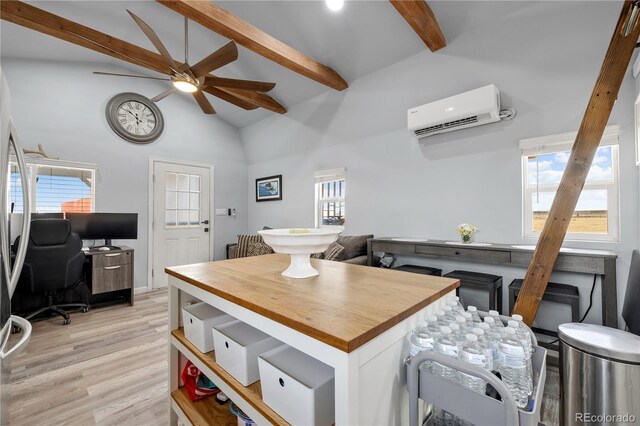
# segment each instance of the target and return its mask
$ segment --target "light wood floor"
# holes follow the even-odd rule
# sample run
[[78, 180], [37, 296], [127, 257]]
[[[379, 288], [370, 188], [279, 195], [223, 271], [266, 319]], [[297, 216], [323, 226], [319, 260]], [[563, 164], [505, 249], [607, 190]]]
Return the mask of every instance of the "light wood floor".
[[11, 364], [9, 417], [11, 425], [165, 425], [168, 419], [167, 312], [167, 291], [161, 290], [137, 296], [133, 307], [121, 304], [84, 313], [71, 313], [71, 325], [63, 326], [60, 317], [34, 323], [32, 338], [25, 350]]
[[[135, 306], [117, 305], [88, 312], [71, 314], [72, 323], [64, 327], [59, 317], [34, 323], [33, 336], [25, 351], [17, 357], [11, 365], [9, 418], [12, 426], [76, 425], [80, 426], [99, 425], [166, 425], [168, 417], [167, 370], [167, 291], [162, 290], [137, 296]], [[542, 422], [549, 426], [558, 426], [558, 369], [549, 367], [543, 404]]]

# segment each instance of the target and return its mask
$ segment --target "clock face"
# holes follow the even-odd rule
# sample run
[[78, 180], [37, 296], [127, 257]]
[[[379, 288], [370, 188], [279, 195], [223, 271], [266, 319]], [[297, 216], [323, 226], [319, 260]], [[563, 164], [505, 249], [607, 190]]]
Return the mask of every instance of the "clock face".
[[156, 126], [157, 121], [154, 112], [143, 103], [131, 100], [123, 103], [117, 108], [118, 121], [124, 130], [130, 134], [136, 136], [142, 136], [150, 134]]
[[106, 113], [107, 122], [115, 133], [122, 138], [130, 142], [141, 144], [150, 143], [159, 137], [163, 130], [164, 124], [162, 114], [154, 102], [141, 95], [133, 93], [123, 93], [113, 97], [107, 104]]

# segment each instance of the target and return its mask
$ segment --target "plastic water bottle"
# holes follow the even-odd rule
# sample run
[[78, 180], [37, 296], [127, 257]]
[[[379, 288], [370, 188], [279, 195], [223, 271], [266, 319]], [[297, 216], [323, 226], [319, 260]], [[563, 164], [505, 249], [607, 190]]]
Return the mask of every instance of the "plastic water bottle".
[[495, 322], [495, 326], [499, 328], [503, 328], [505, 327], [500, 317], [500, 315], [498, 311], [494, 310], [490, 310], [489, 312], [489, 316], [493, 318]]
[[455, 321], [459, 326], [462, 332], [464, 332], [466, 335], [467, 328], [468, 330], [468, 325], [465, 318], [461, 315], [457, 315]]
[[478, 313], [477, 312], [477, 308], [474, 306], [468, 306], [467, 311], [469, 313], [472, 315], [472, 319], [474, 323], [481, 323], [482, 321]]
[[[459, 352], [458, 357], [461, 360], [466, 363], [486, 369], [488, 369], [487, 359], [485, 351], [480, 346], [478, 340], [478, 336], [474, 334], [467, 334], [465, 342]], [[460, 372], [459, 373], [459, 382], [464, 387], [482, 395], [485, 395], [486, 389], [486, 382], [479, 377]]]
[[493, 323], [493, 318], [489, 317], [485, 317], [485, 322], [479, 325], [480, 328], [484, 330], [485, 337], [488, 344], [492, 352], [493, 362], [493, 369], [497, 369], [498, 357], [498, 344], [502, 336], [502, 331], [504, 331], [504, 328], [498, 328], [492, 327]]
[[461, 315], [465, 318], [468, 327], [472, 327], [474, 326], [473, 317], [471, 313], [469, 312], [465, 312]]
[[451, 329], [451, 335], [453, 339], [456, 343], [458, 347], [458, 349], [460, 349], [464, 343], [465, 339], [465, 334], [467, 334], [463, 332], [460, 327], [456, 322], [453, 322], [449, 324], [449, 328]]
[[528, 383], [531, 379], [527, 371], [525, 349], [516, 335], [516, 330], [508, 326], [498, 344], [498, 371], [500, 372], [502, 380], [511, 393], [518, 408], [525, 408], [528, 404], [529, 397], [528, 390], [529, 388]]
[[[492, 349], [489, 344], [487, 337], [484, 330], [480, 327], [476, 327], [471, 330], [474, 335], [477, 336], [477, 340], [478, 346], [484, 353], [487, 360], [487, 365], [486, 369], [490, 371], [494, 370], [494, 364], [493, 353]], [[482, 323], [481, 325], [487, 325]]]
[[516, 336], [523, 346], [525, 350], [526, 362], [527, 375], [531, 377], [531, 381], [526, 383], [530, 384], [528, 391], [530, 397], [533, 393], [533, 379], [532, 381], [533, 374], [531, 358], [532, 354], [532, 344], [530, 334], [525, 328], [524, 324], [518, 322], [514, 320], [508, 320], [508, 328], [513, 328], [516, 332]]
[[451, 321], [445, 317], [445, 312], [442, 308], [441, 310], [436, 311], [436, 314], [438, 321], [439, 326], [448, 326], [448, 325]]
[[[532, 345], [531, 336], [528, 328], [523, 322], [523, 317], [518, 314], [514, 314], [508, 324], [516, 329], [518, 335], [521, 336], [524, 345], [529, 354], [530, 358], [532, 350]], [[516, 323], [516, 326], [512, 325], [512, 321]]]
[[449, 303], [453, 310], [456, 314], [461, 314], [465, 312], [465, 309], [460, 300], [460, 297], [456, 296], [455, 296], [453, 300]]
[[443, 309], [445, 318], [450, 322], [454, 322], [457, 315], [453, 310], [451, 306], [447, 305], [443, 307]]
[[427, 317], [425, 323], [428, 330], [434, 339], [441, 333], [441, 325], [439, 324], [438, 317], [434, 315], [432, 315]]
[[[458, 348], [457, 344], [453, 339], [450, 327], [444, 326], [441, 329], [441, 334], [434, 340], [434, 349], [436, 352], [453, 358], [457, 358], [458, 352]], [[460, 424], [460, 420], [455, 416], [434, 405], [433, 410], [434, 425], [441, 425], [452, 426]], [[457, 371], [434, 361], [432, 368], [433, 374], [457, 383]]]
[[[433, 350], [434, 339], [429, 331], [427, 322], [423, 324], [415, 329], [411, 334], [409, 340], [410, 341], [409, 350], [410, 356], [414, 357], [421, 352], [425, 351], [429, 352]], [[426, 361], [419, 365], [419, 370], [430, 372], [431, 370], [431, 361]]]
[[[451, 333], [451, 328], [444, 326], [446, 327], [441, 327], [441, 334], [434, 340], [434, 350], [438, 353], [454, 358], [457, 358], [458, 354], [458, 348], [457, 343]], [[436, 362], [433, 362], [433, 373], [450, 381], [457, 382], [457, 377], [456, 370]]]

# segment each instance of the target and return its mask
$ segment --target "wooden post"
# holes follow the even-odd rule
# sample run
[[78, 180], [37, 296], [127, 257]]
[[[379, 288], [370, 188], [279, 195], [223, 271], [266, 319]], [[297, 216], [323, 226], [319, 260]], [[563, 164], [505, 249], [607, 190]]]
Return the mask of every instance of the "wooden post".
[[605, 128], [640, 34], [640, 26], [634, 8], [640, 7], [640, 1], [625, 0], [621, 14], [607, 52], [598, 78], [573, 146], [569, 160], [529, 267], [513, 312], [522, 315], [526, 324], [531, 325], [533, 322], [575, 209], [577, 203]]

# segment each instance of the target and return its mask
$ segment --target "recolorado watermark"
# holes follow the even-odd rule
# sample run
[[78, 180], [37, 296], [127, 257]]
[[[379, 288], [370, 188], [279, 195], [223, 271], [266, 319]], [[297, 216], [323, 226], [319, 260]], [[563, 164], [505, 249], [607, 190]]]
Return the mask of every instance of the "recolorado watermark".
[[588, 413], [575, 413], [575, 421], [583, 423], [596, 423], [603, 424], [601, 423], [614, 424], [629, 424], [636, 423], [636, 419], [635, 415], [631, 414], [596, 414], [586, 412]]

